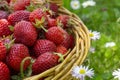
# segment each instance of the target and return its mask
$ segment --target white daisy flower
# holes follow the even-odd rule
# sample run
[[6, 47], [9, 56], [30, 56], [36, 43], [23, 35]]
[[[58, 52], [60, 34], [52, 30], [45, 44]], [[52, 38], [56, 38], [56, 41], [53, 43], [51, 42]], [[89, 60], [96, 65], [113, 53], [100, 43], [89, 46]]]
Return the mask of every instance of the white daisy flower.
[[100, 36], [100, 32], [94, 31], [92, 32], [90, 29], [90, 34], [89, 34], [92, 40], [95, 40], [100, 39], [101, 35]]
[[96, 4], [96, 2], [92, 0], [89, 0], [82, 3], [83, 8], [85, 8], [89, 6], [95, 6]]
[[95, 48], [93, 47], [92, 47], [88, 50], [90, 51], [88, 52], [95, 53]]
[[70, 4], [71, 4], [71, 8], [75, 10], [76, 10], [80, 8], [80, 1], [78, 0], [72, 0]]
[[83, 80], [84, 80], [86, 75], [87, 76], [90, 78], [93, 78], [91, 77], [95, 74], [94, 73], [93, 69], [88, 69], [88, 65], [87, 67], [80, 65], [82, 66], [77, 66], [73, 68], [72, 73], [71, 71], [72, 76], [78, 79]]
[[112, 74], [116, 80], [117, 79], [120, 80], [120, 69], [116, 70], [114, 70], [114, 72]]
[[111, 47], [117, 46], [116, 45], [116, 43], [114, 42], [107, 42], [105, 45], [106, 48]]

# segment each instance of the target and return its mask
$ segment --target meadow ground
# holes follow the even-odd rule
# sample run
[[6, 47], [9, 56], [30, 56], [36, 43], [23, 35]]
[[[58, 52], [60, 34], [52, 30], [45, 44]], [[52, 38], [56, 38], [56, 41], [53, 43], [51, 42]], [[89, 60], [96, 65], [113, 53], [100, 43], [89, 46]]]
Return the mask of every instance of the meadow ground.
[[[97, 4], [93, 6], [89, 6], [85, 8], [82, 5], [83, 1], [84, 2], [88, 0], [80, 0], [80, 8], [75, 10], [71, 8], [70, 2], [72, 1], [70, 0], [64, 0], [64, 6], [71, 11], [79, 16], [88, 28], [89, 30], [96, 31], [100, 32], [101, 36], [100, 40], [92, 41], [91, 47], [95, 48], [95, 52], [89, 52], [87, 58], [84, 63], [83, 65], [90, 66], [90, 68], [93, 68], [94, 70], [95, 75], [94, 76], [92, 79], [87, 79], [90, 80], [118, 80], [113, 78], [115, 77], [112, 75], [113, 71], [119, 69], [120, 67], [120, 33], [120, 23], [119, 19], [120, 15], [120, 0], [94, 0], [96, 3]], [[115, 45], [106, 47], [105, 45], [109, 42], [111, 42], [115, 43]]]

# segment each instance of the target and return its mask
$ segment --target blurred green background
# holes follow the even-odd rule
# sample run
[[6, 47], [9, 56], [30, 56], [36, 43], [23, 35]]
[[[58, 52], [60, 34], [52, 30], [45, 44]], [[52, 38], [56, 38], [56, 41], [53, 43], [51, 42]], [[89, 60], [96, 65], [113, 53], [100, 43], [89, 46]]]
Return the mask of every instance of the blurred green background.
[[[66, 8], [79, 16], [88, 28], [90, 30], [97, 31], [101, 33], [101, 37], [100, 39], [96, 41], [92, 41], [92, 45], [91, 46], [95, 48], [95, 53], [93, 53], [89, 52], [86, 61], [85, 60], [84, 65], [89, 66], [94, 69], [95, 73], [95, 76], [91, 79], [87, 79], [90, 80], [117, 80], [112, 77], [112, 72], [117, 69], [120, 68], [120, 44], [120, 22], [117, 22], [117, 21], [120, 16], [120, 0], [93, 0], [97, 3], [96, 4], [95, 6], [91, 6], [84, 8], [83, 9], [82, 3], [88, 0], [79, 0], [80, 2], [80, 8], [76, 10], [74, 10], [72, 9], [70, 4], [71, 0], [64, 0], [64, 5]], [[105, 47], [105, 44], [108, 42], [115, 42], [116, 44], [116, 46], [108, 48]]]

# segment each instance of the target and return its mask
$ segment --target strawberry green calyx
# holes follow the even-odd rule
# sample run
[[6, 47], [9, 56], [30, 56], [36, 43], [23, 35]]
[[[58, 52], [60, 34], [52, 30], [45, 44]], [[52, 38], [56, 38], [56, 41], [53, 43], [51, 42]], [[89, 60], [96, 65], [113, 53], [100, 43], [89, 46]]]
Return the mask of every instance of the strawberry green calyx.
[[38, 5], [36, 5], [31, 1], [29, 6], [26, 6], [26, 10], [31, 12], [40, 6]]
[[66, 24], [61, 21], [62, 20], [57, 19], [57, 25], [63, 28], [67, 28], [66, 27], [68, 28], [75, 25], [70, 18], [66, 21]]
[[45, 22], [45, 18], [43, 17], [42, 16], [41, 20], [35, 19], [35, 23], [32, 24], [37, 28], [40, 29], [42, 28], [45, 32], [49, 31], [47, 30], [43, 27], [43, 23]]
[[34, 61], [31, 57], [27, 57], [23, 59], [20, 65], [20, 75], [22, 79], [25, 77], [24, 74], [24, 70], [23, 70], [25, 62], [25, 61], [30, 60], [30, 64], [28, 68], [29, 71], [27, 73], [26, 77], [27, 77], [31, 76], [32, 72], [32, 65], [34, 62]]
[[58, 53], [54, 52], [54, 55], [55, 53], [58, 57], [59, 56], [58, 62], [63, 62], [64, 60], [64, 55], [62, 53]]
[[14, 31], [14, 27], [11, 25], [8, 26], [10, 30], [11, 31], [13, 32]]
[[74, 25], [74, 24], [70, 18], [69, 18], [66, 25], [68, 27], [72, 25]]
[[10, 48], [14, 43], [15, 39], [14, 39], [12, 40], [7, 44], [5, 44], [5, 45], [8, 51]]
[[[38, 8], [43, 8], [41, 9], [47, 8], [44, 6], [49, 3], [45, 0], [31, 0], [30, 3], [30, 5], [28, 6], [26, 6], [27, 11], [30, 11], [31, 12]], [[46, 11], [47, 9], [44, 10]]]
[[57, 26], [59, 26], [63, 28], [64, 26], [61, 21], [57, 19]]
[[4, 8], [6, 10], [8, 6], [8, 5], [7, 1], [3, 0], [0, 0], [0, 8]]
[[69, 25], [71, 21], [69, 16], [67, 15], [59, 15], [57, 18], [59, 24], [63, 24], [62, 25], [63, 28], [67, 28]]
[[13, 35], [10, 35], [6, 37], [4, 35], [3, 38], [0, 40], [2, 40], [8, 52], [9, 50], [14, 43], [15, 39], [13, 39]]
[[2, 9], [8, 12], [12, 12], [11, 6], [10, 8], [9, 5], [7, 1], [5, 0], [0, 0], [0, 11]]
[[43, 17], [42, 16], [41, 20], [35, 19], [35, 23], [37, 23], [35, 25], [39, 28], [38, 26], [43, 24], [45, 22], [45, 18]]

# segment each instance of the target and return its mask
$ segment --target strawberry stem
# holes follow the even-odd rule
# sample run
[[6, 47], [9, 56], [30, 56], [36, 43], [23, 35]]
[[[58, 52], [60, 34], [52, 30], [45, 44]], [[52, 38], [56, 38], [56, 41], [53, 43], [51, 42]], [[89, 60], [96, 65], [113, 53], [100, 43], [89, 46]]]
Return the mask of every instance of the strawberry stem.
[[46, 32], [48, 32], [47, 28], [46, 30], [42, 25], [40, 27]]
[[41, 28], [46, 32], [48, 32], [47, 28], [46, 30], [45, 27], [43, 25], [44, 21], [45, 23], [45, 18], [43, 17], [42, 16], [41, 20], [35, 19], [35, 23], [33, 23], [34, 26], [39, 29], [40, 28]]
[[20, 71], [21, 77], [23, 80], [24, 76], [24, 67], [25, 61], [33, 59], [31, 57], [27, 57], [23, 59], [20, 65]]

